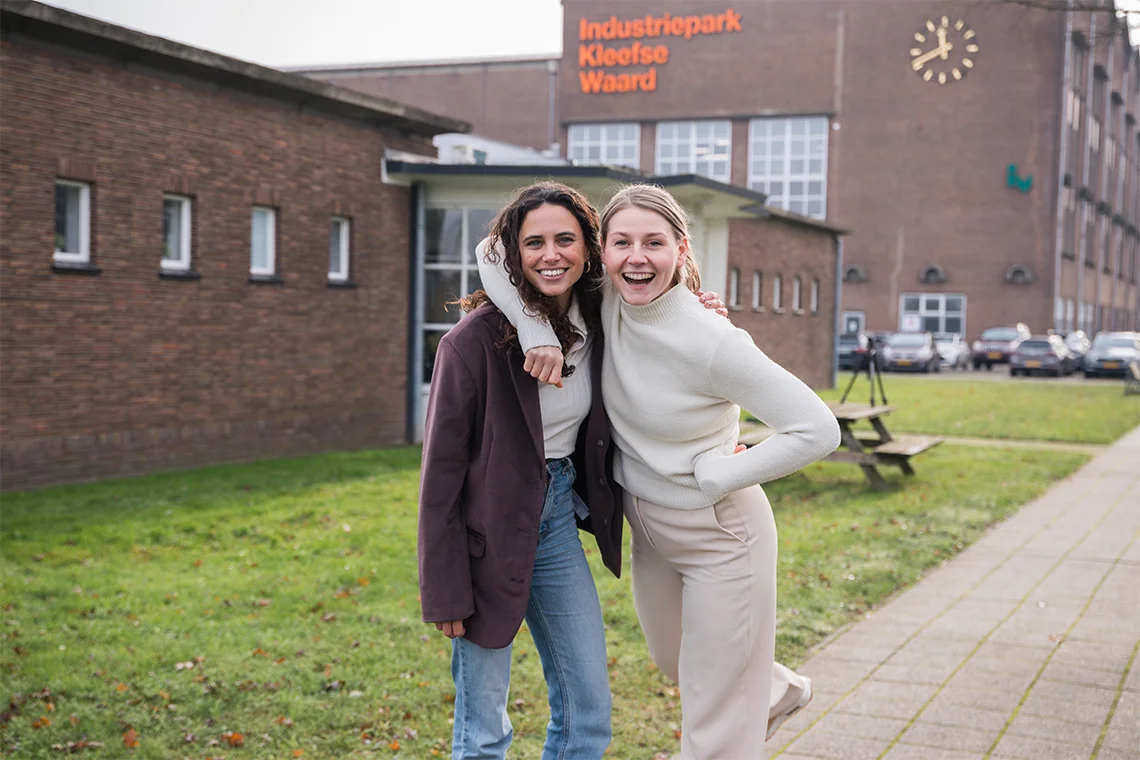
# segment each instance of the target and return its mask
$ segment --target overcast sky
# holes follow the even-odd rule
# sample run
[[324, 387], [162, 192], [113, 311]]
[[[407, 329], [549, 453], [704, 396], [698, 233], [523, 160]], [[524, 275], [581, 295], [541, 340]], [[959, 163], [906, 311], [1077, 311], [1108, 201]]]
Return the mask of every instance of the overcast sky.
[[267, 66], [285, 66], [560, 53], [562, 14], [561, 0], [45, 0], [48, 4], [162, 37]]
[[[562, 6], [560, 0], [45, 0], [49, 4], [149, 33], [259, 64], [276, 67], [453, 58], [559, 54], [561, 50]], [[1117, 0], [1117, 7], [1140, 9], [1140, 0]]]

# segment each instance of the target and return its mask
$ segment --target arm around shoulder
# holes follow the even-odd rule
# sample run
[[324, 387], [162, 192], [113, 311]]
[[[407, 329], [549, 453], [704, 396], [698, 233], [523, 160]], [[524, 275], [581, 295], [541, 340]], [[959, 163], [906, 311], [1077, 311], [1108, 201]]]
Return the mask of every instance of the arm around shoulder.
[[487, 255], [490, 251], [490, 241], [486, 237], [476, 247], [476, 259], [483, 288], [493, 302], [508, 319], [518, 332], [519, 342], [524, 353], [538, 346], [561, 346], [550, 323], [528, 313], [515, 285], [511, 283], [505, 264], [505, 255], [502, 250], [498, 250], [496, 262], [487, 260]]

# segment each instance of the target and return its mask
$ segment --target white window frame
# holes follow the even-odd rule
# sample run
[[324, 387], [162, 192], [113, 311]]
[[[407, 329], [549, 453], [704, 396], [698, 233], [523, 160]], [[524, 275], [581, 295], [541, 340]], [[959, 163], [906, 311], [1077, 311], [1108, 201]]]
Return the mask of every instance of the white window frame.
[[782, 274], [776, 274], [773, 279], [773, 310], [778, 313], [783, 312], [782, 291]]
[[[640, 170], [640, 124], [636, 122], [616, 122], [612, 123], [594, 123], [570, 125], [567, 132], [567, 156], [575, 165], [606, 165], [626, 167], [635, 170]], [[633, 159], [617, 158], [608, 158], [607, 154], [625, 154], [628, 146], [632, 146]], [[599, 154], [597, 158], [590, 158], [588, 154], [596, 146]], [[599, 130], [595, 135], [590, 130]]]
[[[904, 320], [906, 315], [914, 313], [919, 317], [921, 331], [921, 320], [926, 317], [935, 317], [939, 319], [940, 329], [930, 331], [937, 333], [950, 332], [944, 328], [947, 316], [955, 316], [960, 314], [961, 324], [961, 329], [959, 333], [965, 339], [967, 332], [968, 299], [964, 293], [905, 292], [899, 295], [898, 326], [899, 331], [904, 330]], [[962, 307], [960, 312], [947, 312], [946, 303], [947, 298], [961, 298]], [[915, 312], [909, 312], [905, 310], [905, 299], [919, 297], [919, 310]], [[926, 299], [930, 298], [939, 299], [939, 307], [933, 311], [927, 309]]]
[[814, 315], [819, 313], [819, 287], [820, 283], [817, 278], [812, 278], [810, 285], [809, 303], [810, 309], [810, 313]]
[[[732, 124], [730, 120], [702, 120], [698, 121], [666, 121], [657, 123], [656, 136], [655, 170], [658, 175], [695, 174], [725, 183], [730, 183], [731, 169]], [[670, 146], [672, 156], [667, 159], [663, 157], [663, 146]], [[707, 162], [709, 168], [705, 171], [698, 170], [698, 161]], [[679, 169], [678, 164], [687, 163], [689, 168]], [[681, 131], [687, 131], [688, 137], [680, 137]], [[682, 151], [688, 154], [681, 158]]]
[[729, 308], [736, 309], [740, 308], [739, 289], [740, 271], [738, 267], [730, 269], [728, 287], [728, 304]]
[[847, 333], [846, 329], [848, 320], [857, 319], [859, 326], [855, 333], [863, 332], [866, 328], [866, 315], [864, 311], [854, 310], [856, 311], [843, 311], [841, 317], [841, 332], [845, 334]]
[[[747, 183], [749, 188], [769, 195], [768, 204], [810, 217], [826, 219], [827, 211], [829, 132], [827, 116], [807, 117], [768, 117], [751, 119], [749, 124], [748, 171]], [[809, 204], [817, 200], [821, 206], [818, 214], [809, 213]], [[811, 150], [815, 140], [820, 141], [821, 154], [813, 156]], [[793, 162], [802, 160], [804, 164], [800, 172], [792, 172]], [[819, 193], [809, 193], [810, 183], [820, 183]], [[792, 194], [792, 183], [802, 183], [801, 193]], [[821, 161], [819, 171], [809, 171], [813, 160]], [[793, 134], [799, 126], [803, 128], [803, 135]], [[793, 205], [802, 203], [802, 208], [793, 209]], [[794, 149], [802, 149], [802, 153], [793, 154]], [[773, 171], [773, 166], [778, 164], [779, 171]]]
[[[53, 260], [60, 263], [77, 264], [90, 264], [90, 205], [91, 183], [70, 180], [56, 179], [53, 188], [53, 194], [59, 186], [76, 188], [80, 189], [79, 204], [79, 251], [63, 251], [56, 248], [53, 241]], [[53, 239], [55, 234], [53, 214]], [[53, 195], [53, 210], [55, 200]]]
[[[328, 280], [332, 282], [347, 282], [349, 278], [351, 235], [351, 219], [345, 217], [333, 216], [330, 221], [330, 238], [334, 234], [333, 229], [337, 230], [340, 272], [333, 272], [330, 265]], [[330, 248], [334, 241], [330, 240]]]
[[752, 307], [753, 311], [761, 311], [764, 309], [763, 304], [762, 290], [763, 286], [763, 275], [761, 271], [757, 270], [753, 272], [752, 283]]
[[799, 314], [803, 314], [802, 301], [802, 280], [801, 276], [797, 275], [793, 279], [793, 296], [792, 303], [793, 313]]
[[[175, 202], [179, 204], [180, 227], [179, 244], [179, 257], [175, 259], [168, 259], [164, 254], [160, 261], [161, 269], [167, 271], [189, 271], [191, 267], [191, 249], [192, 237], [191, 233], [192, 211], [192, 198], [185, 196], [170, 194], [163, 194], [163, 215], [165, 216], [165, 202]], [[164, 235], [163, 246], [166, 243]]]
[[[272, 276], [276, 274], [276, 209], [270, 206], [254, 205], [251, 210], [250, 246], [250, 275]], [[268, 266], [259, 268], [253, 265], [254, 252], [253, 247], [253, 218], [259, 212], [268, 212], [267, 249], [267, 256]]]

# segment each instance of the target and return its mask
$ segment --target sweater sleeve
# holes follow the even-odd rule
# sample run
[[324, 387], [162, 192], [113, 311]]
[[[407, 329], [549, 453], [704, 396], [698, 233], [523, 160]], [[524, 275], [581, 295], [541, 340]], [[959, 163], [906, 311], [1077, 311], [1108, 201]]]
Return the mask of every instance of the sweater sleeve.
[[775, 435], [738, 455], [715, 449], [704, 453], [695, 460], [694, 473], [701, 488], [718, 501], [730, 492], [783, 477], [796, 471], [834, 451], [840, 443], [839, 425], [829, 407], [804, 383], [773, 361], [756, 346], [749, 335], [741, 330], [734, 330], [722, 338], [712, 355], [708, 368], [709, 381], [716, 394], [739, 405], [775, 431]]
[[504, 256], [501, 251], [497, 262], [490, 262], [485, 259], [490, 241], [485, 237], [476, 248], [476, 259], [483, 288], [493, 302], [517, 330], [520, 346], [524, 354], [531, 349], [540, 346], [561, 346], [553, 329], [549, 323], [542, 319], [526, 312], [525, 304], [519, 294], [517, 288], [511, 283], [506, 269]]

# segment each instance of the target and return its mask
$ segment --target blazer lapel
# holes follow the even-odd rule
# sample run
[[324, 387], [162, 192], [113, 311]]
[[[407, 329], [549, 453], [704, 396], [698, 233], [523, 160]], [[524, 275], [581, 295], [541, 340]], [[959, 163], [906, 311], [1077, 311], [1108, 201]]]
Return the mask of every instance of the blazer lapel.
[[541, 458], [545, 458], [544, 440], [538, 391], [538, 381], [523, 370], [521, 361], [515, 361], [517, 352], [512, 351], [511, 364], [512, 369], [511, 374], [520, 404], [523, 417], [530, 433], [536, 450]]

